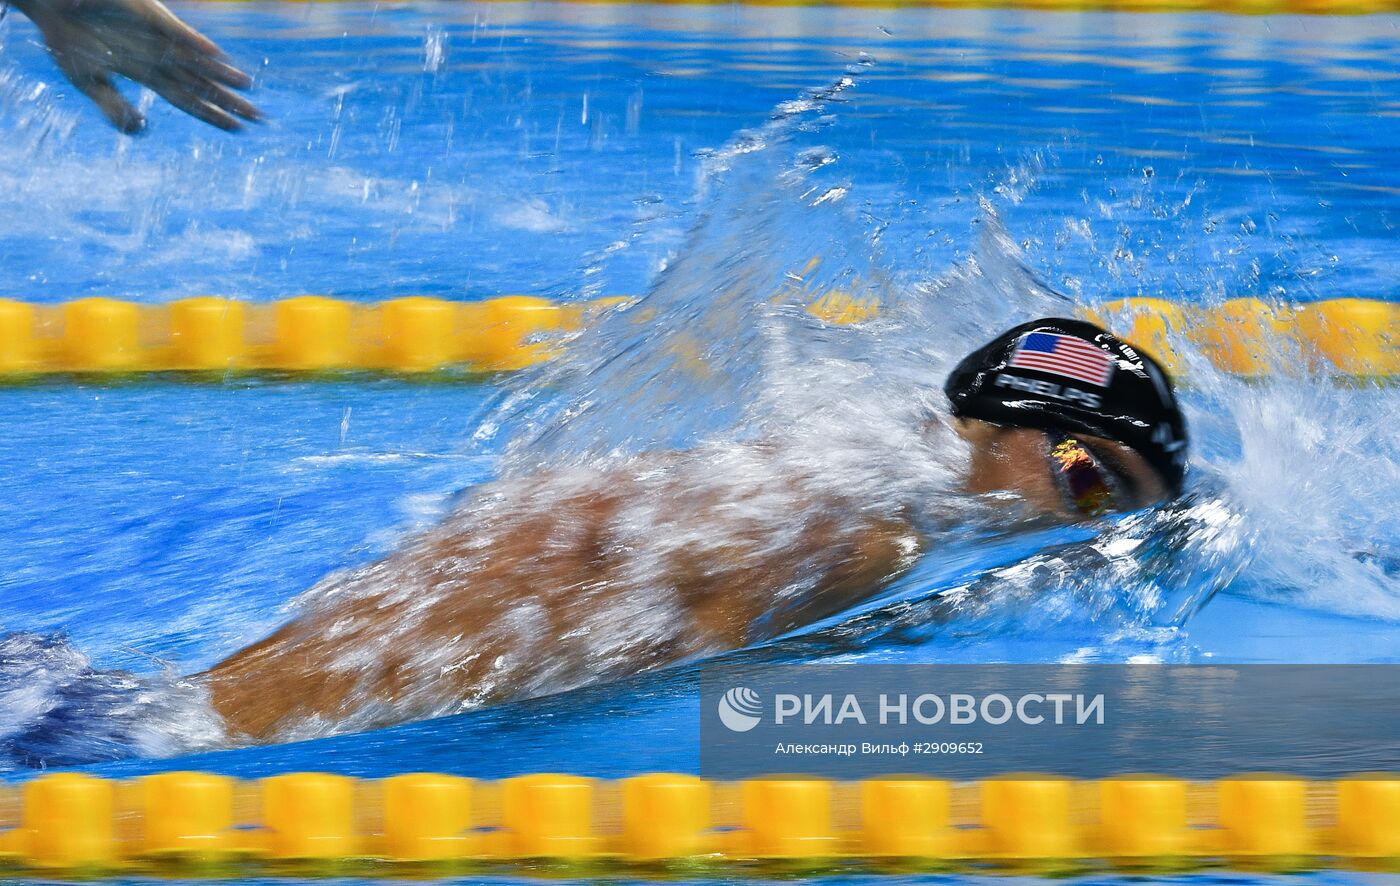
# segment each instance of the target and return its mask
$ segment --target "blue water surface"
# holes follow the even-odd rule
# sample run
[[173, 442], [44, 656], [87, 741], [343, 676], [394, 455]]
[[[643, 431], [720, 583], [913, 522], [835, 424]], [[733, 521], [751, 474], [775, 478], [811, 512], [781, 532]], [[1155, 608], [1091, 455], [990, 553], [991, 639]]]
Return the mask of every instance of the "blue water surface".
[[[1392, 156], [1400, 144], [1400, 16], [1332, 18], [713, 6], [344, 3], [203, 5], [178, 8], [254, 74], [267, 122], [230, 138], [154, 102], [147, 136], [119, 137], [57, 75], [27, 22], [12, 14], [0, 28], [0, 296], [52, 302], [94, 294], [153, 301], [205, 293], [262, 301], [307, 291], [369, 301], [422, 293], [464, 299], [524, 292], [570, 299], [645, 292], [681, 251], [706, 202], [705, 164], [808, 90], [851, 77], [855, 82], [792, 136], [831, 166], [857, 226], [903, 280], [929, 279], [976, 254], [993, 217], [1026, 272], [1083, 303], [1142, 294], [1201, 304], [1244, 295], [1299, 301], [1351, 296], [1395, 299], [1400, 188]], [[329, 380], [242, 379], [191, 385], [168, 380], [65, 380], [1, 387], [0, 632], [59, 633], [97, 668], [195, 673], [265, 634], [289, 617], [284, 604], [327, 573], [368, 561], [442, 516], [457, 491], [492, 477], [497, 450], [472, 438], [500, 383], [346, 378]], [[1166, 641], [1114, 638], [1086, 624], [866, 646], [855, 660], [980, 662], [1156, 659], [1203, 662], [1400, 662], [1400, 572], [1395, 389], [1297, 383], [1221, 411], [1211, 389], [1187, 393], [1202, 449], [1253, 508], [1265, 556]], [[116, 760], [94, 770], [116, 776], [192, 767], [247, 777], [313, 768], [371, 777], [424, 768], [488, 778], [557, 768], [603, 777], [699, 768], [694, 665], [658, 674], [381, 731], [163, 760]], [[1315, 873], [1301, 876], [1193, 875], [1153, 882], [1381, 884], [1385, 875]]]
[[204, 292], [265, 299], [305, 291], [371, 299], [416, 292], [467, 297], [513, 293], [640, 293], [687, 226], [700, 158], [804, 90], [830, 82], [862, 56], [874, 62], [820, 133], [875, 222], [906, 229], [904, 262], [935, 266], [967, 250], [979, 197], [1002, 192], [1009, 226], [1045, 280], [1100, 296], [1393, 296], [1396, 187], [1388, 160], [1397, 147], [1396, 16], [1252, 17], [964, 10], [551, 5], [502, 3], [191, 6], [187, 15], [258, 76], [254, 96], [268, 121], [230, 139], [156, 102], [148, 136], [130, 141], [97, 124], [100, 116], [56, 76], [29, 26], [16, 16], [4, 24], [0, 104], [7, 130], [0, 214], [7, 222], [0, 294], [45, 301], [97, 294], [156, 300]]

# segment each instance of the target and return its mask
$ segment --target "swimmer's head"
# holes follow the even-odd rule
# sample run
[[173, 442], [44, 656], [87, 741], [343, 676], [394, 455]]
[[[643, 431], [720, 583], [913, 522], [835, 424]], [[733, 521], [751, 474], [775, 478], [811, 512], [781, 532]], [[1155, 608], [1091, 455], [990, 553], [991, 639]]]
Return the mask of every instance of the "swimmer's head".
[[953, 370], [945, 386], [960, 433], [974, 445], [968, 488], [974, 492], [1011, 491], [1044, 510], [1073, 518], [1138, 508], [1181, 493], [1188, 445], [1184, 420], [1167, 375], [1154, 359], [1089, 322], [1049, 317], [1017, 326], [967, 356]]

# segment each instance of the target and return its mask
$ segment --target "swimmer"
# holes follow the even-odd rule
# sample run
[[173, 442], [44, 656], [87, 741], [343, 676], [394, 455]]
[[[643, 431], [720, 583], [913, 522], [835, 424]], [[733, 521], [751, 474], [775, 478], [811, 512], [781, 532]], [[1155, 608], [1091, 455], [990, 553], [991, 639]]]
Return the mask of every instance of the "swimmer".
[[[732, 454], [733, 475], [769, 479], [721, 484], [696, 482], [715, 473], [717, 463], [676, 454], [644, 456], [620, 471], [572, 472], [485, 484], [443, 524], [377, 563], [324, 582], [310, 611], [201, 675], [232, 736], [260, 740], [314, 733], [316, 723], [357, 729], [448, 713], [486, 703], [543, 694], [760, 642], [834, 614], [876, 593], [937, 541], [919, 534], [913, 514], [868, 513], [860, 502], [816, 490], [808, 478], [742, 470], [747, 465], [774, 460], [765, 444], [751, 444]], [[1029, 511], [1039, 521], [1076, 522], [1151, 506], [1177, 495], [1182, 489], [1187, 441], [1183, 418], [1166, 375], [1153, 359], [1086, 321], [1045, 318], [1010, 330], [959, 362], [946, 383], [952, 425], [968, 446], [965, 491]]]
[[145, 118], [119, 92], [111, 79], [114, 73], [148, 87], [181, 110], [209, 124], [228, 131], [241, 129], [240, 120], [258, 121], [259, 111], [233, 90], [247, 90], [253, 82], [249, 76], [226, 62], [220, 47], [181, 21], [158, 0], [0, 0], [0, 5], [16, 7], [37, 25], [55, 62], [67, 78], [100, 108], [114, 127], [129, 135], [144, 129]]

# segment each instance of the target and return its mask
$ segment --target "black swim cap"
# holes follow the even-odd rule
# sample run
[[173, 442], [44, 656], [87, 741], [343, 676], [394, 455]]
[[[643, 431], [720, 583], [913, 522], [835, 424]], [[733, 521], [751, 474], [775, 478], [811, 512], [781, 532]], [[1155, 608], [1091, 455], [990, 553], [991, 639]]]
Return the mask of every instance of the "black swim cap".
[[945, 385], [954, 416], [979, 419], [998, 424], [1039, 429], [1076, 431], [1121, 442], [1139, 453], [1158, 472], [1173, 495], [1180, 493], [1184, 475], [1188, 440], [1184, 420], [1166, 373], [1155, 360], [1092, 323], [1071, 319], [1049, 318], [1018, 325], [966, 357], [954, 368]]

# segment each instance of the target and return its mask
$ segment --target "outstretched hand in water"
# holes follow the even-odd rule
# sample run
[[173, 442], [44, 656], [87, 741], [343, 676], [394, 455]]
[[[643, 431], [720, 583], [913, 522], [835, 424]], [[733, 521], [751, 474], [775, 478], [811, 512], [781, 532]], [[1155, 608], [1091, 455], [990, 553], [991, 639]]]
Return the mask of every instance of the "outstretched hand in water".
[[97, 105], [116, 128], [131, 135], [145, 126], [143, 115], [116, 89], [111, 75], [119, 75], [146, 86], [183, 111], [207, 123], [228, 131], [241, 129], [241, 120], [259, 120], [259, 110], [235, 91], [251, 87], [251, 77], [228, 63], [217, 45], [180, 20], [158, 0], [11, 0], [13, 5], [31, 19], [40, 30], [53, 57], [65, 76]]

